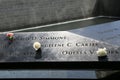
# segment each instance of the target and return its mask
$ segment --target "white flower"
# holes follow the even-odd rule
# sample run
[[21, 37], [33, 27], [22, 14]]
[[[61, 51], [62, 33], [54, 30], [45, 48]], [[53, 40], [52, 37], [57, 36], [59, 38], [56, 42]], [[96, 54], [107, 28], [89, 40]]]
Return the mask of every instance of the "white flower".
[[106, 56], [107, 54], [107, 49], [105, 48], [99, 48], [97, 52], [98, 56]]
[[41, 44], [39, 42], [35, 42], [33, 45], [33, 47], [35, 50], [39, 50], [37, 49], [41, 48]]

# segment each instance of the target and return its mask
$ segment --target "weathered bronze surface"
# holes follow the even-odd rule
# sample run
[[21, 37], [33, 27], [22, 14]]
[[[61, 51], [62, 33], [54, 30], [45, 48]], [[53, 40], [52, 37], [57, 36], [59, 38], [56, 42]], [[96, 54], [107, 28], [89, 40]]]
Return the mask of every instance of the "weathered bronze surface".
[[[107, 50], [107, 55], [108, 61], [120, 61], [120, 51], [119, 47], [120, 45], [119, 41], [120, 37], [120, 30], [118, 24], [119, 24], [119, 20], [118, 22], [108, 23], [100, 25], [92, 26], [75, 30], [67, 31], [62, 31], [44, 32], [28, 32], [14, 33], [14, 39], [11, 43], [9, 40], [6, 36], [6, 33], [0, 34], [0, 62], [28, 62], [47, 61], [99, 61], [98, 58], [98, 56], [96, 52], [99, 48], [104, 48], [104, 46]], [[34, 48], [33, 47], [33, 43], [36, 42], [36, 41], [41, 43], [41, 54], [36, 54], [36, 52]], [[36, 56], [40, 56], [40, 58], [39, 58]], [[35, 56], [36, 57], [38, 58], [36, 60]]]

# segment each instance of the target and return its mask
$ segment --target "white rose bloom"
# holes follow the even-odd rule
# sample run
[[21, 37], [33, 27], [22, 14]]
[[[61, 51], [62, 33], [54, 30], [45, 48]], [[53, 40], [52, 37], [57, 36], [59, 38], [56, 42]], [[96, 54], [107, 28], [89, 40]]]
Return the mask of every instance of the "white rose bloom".
[[107, 51], [106, 48], [101, 49], [103, 48], [99, 48], [97, 52], [98, 56], [106, 56], [107, 55]]
[[39, 42], [35, 42], [33, 45], [33, 47], [35, 50], [39, 50], [37, 49], [41, 48], [41, 44]]

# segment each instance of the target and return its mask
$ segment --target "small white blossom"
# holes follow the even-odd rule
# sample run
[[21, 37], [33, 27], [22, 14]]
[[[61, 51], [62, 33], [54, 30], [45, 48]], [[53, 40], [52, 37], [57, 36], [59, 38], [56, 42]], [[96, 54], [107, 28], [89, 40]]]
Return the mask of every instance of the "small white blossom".
[[107, 49], [105, 48], [99, 48], [97, 52], [98, 56], [106, 56], [107, 54]]
[[35, 50], [39, 50], [37, 49], [41, 48], [41, 44], [39, 42], [35, 42], [33, 45], [33, 47]]

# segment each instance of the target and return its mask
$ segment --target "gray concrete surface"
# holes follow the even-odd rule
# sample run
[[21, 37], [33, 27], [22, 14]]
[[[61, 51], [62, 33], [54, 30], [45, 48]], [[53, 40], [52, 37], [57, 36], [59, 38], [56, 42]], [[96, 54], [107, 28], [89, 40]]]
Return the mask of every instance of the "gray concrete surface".
[[6, 31], [18, 29], [30, 27], [39, 26], [45, 24], [54, 23], [58, 22], [71, 20], [75, 19], [79, 19], [88, 17], [101, 15], [114, 16], [118, 16], [118, 17], [120, 16], [119, 12], [120, 14], [119, 0], [110, 0], [112, 1], [106, 0], [0, 0], [0, 31]]
[[91, 16], [98, 15], [96, 11], [95, 13], [96, 8], [97, 0], [0, 0], [0, 31], [9, 30], [17, 29], [22, 28], [28, 27], [41, 25], [44, 24], [52, 23], [56, 22], [69, 20], [79, 18], [83, 18]]

